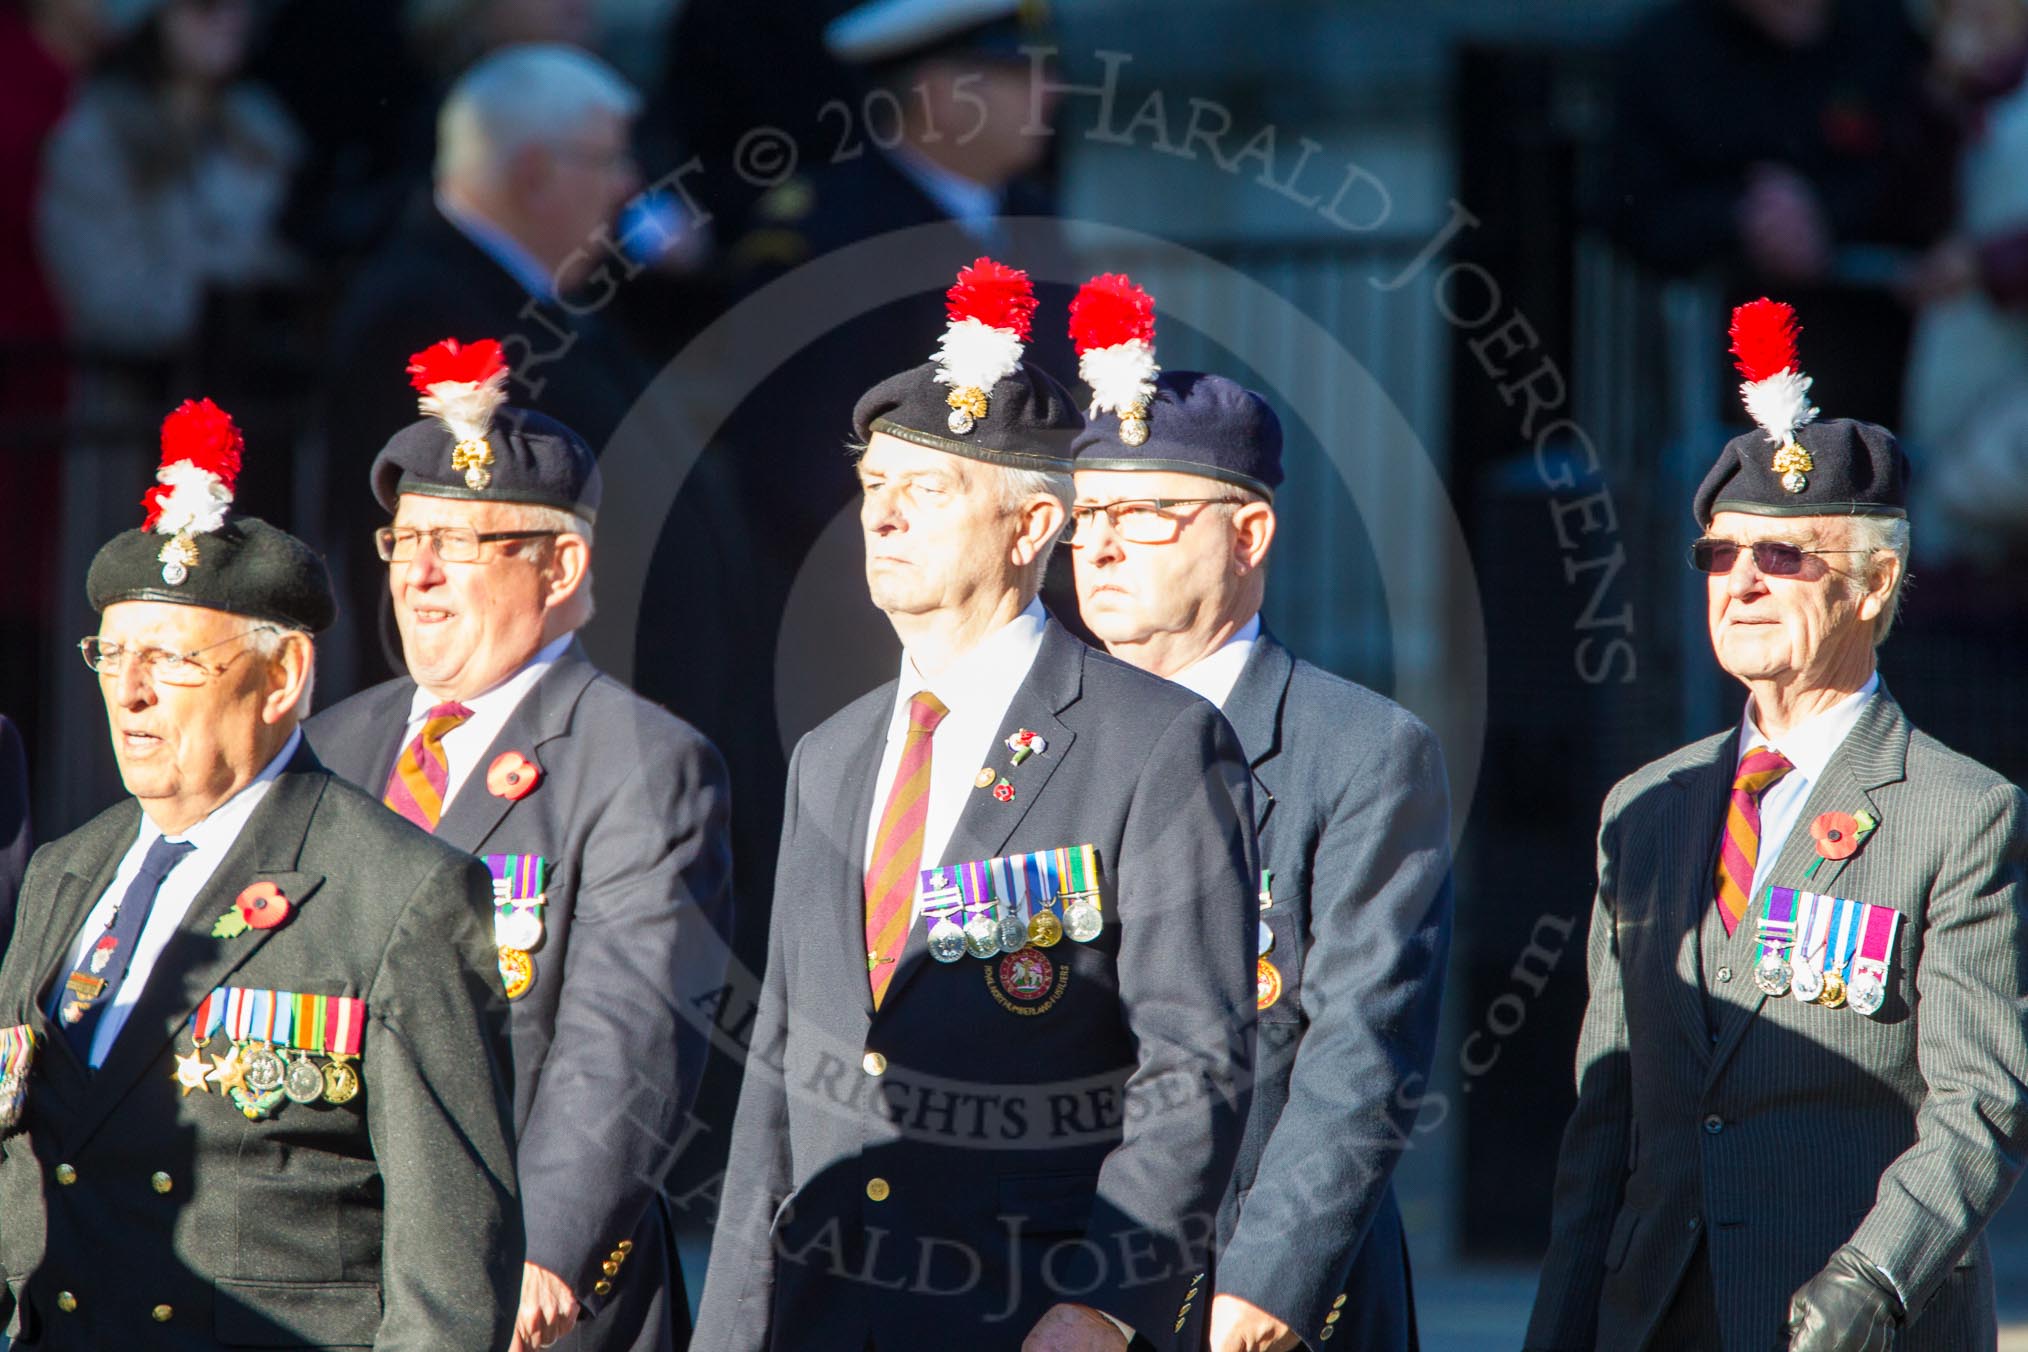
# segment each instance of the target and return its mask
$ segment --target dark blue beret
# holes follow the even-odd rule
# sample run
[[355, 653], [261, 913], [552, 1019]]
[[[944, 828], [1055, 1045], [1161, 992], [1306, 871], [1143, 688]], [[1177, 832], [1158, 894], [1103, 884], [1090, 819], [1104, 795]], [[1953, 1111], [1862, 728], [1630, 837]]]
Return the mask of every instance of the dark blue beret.
[[1122, 436], [1122, 420], [1106, 413], [1092, 419], [1075, 443], [1076, 469], [1176, 471], [1206, 476], [1269, 495], [1284, 479], [1281, 457], [1283, 438], [1280, 420], [1263, 397], [1227, 378], [1199, 372], [1173, 371], [1160, 373], [1146, 414], [1146, 438], [1133, 445]]
[[88, 598], [95, 612], [124, 601], [170, 602], [218, 610], [313, 633], [329, 628], [336, 615], [335, 595], [324, 561], [305, 542], [257, 518], [232, 516], [219, 529], [189, 536], [197, 557], [182, 570], [180, 582], [167, 580], [178, 572], [163, 561], [162, 553], [173, 537], [143, 528], [125, 531], [100, 548], [86, 576]]
[[883, 380], [860, 398], [853, 412], [854, 431], [862, 444], [877, 432], [950, 453], [1015, 468], [1064, 472], [1071, 469], [1072, 443], [1086, 425], [1076, 403], [1064, 387], [1040, 368], [1025, 362], [988, 391], [987, 414], [972, 421], [967, 431], [957, 432], [954, 420], [963, 423], [948, 402], [952, 387], [936, 380], [939, 367], [930, 361]]
[[372, 491], [383, 508], [393, 514], [401, 494], [548, 506], [594, 521], [601, 498], [601, 483], [596, 457], [582, 438], [564, 424], [535, 411], [504, 405], [494, 413], [486, 443], [492, 459], [477, 472], [454, 464], [455, 437], [443, 423], [433, 418], [422, 419], [397, 432], [376, 457], [371, 470]]
[[1714, 514], [1725, 511], [1772, 516], [1835, 515], [1905, 516], [1910, 465], [1895, 436], [1883, 426], [1847, 419], [1833, 419], [1807, 424], [1797, 431], [1797, 440], [1812, 462], [1808, 471], [1796, 470], [1791, 478], [1773, 467], [1778, 449], [1764, 431], [1756, 429], [1729, 440], [1695, 494], [1693, 509], [1698, 526], [1707, 528]]

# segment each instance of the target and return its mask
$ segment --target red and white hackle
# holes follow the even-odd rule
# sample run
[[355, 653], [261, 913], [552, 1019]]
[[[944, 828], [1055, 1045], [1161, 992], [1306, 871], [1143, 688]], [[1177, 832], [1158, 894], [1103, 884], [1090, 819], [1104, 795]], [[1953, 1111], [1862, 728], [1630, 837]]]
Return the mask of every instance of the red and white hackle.
[[955, 435], [969, 434], [989, 410], [988, 391], [1019, 369], [1037, 303], [1028, 274], [983, 257], [961, 270], [946, 296], [948, 323], [932, 359], [937, 366], [936, 381], [952, 387], [946, 401], [951, 410], [946, 424]]
[[1147, 410], [1156, 392], [1155, 377], [1160, 373], [1154, 351], [1155, 309], [1152, 297], [1123, 274], [1102, 274], [1089, 279], [1070, 304], [1069, 331], [1078, 357], [1079, 375], [1094, 392], [1088, 416], [1110, 411], [1120, 419], [1120, 439], [1127, 446], [1141, 446], [1148, 438]]
[[488, 439], [495, 412], [506, 402], [506, 386], [510, 372], [499, 341], [488, 339], [463, 344], [449, 337], [411, 356], [407, 369], [412, 384], [420, 393], [419, 410], [443, 424], [453, 436], [452, 470], [463, 473], [467, 487], [476, 493], [489, 487], [494, 458]]
[[242, 462], [243, 436], [228, 414], [209, 399], [187, 400], [165, 418], [161, 430], [161, 463], [156, 476], [158, 482], [143, 495], [144, 530], [170, 536], [158, 554], [164, 582], [174, 587], [183, 583], [200, 558], [195, 536], [217, 531], [225, 522]]
[[1763, 298], [1735, 307], [1730, 328], [1731, 348], [1742, 377], [1741, 393], [1747, 412], [1776, 447], [1772, 468], [1781, 475], [1784, 490], [1793, 494], [1805, 491], [1814, 463], [1808, 452], [1798, 442], [1797, 433], [1820, 412], [1808, 401], [1812, 380], [1801, 371], [1798, 356], [1799, 326], [1792, 306]]

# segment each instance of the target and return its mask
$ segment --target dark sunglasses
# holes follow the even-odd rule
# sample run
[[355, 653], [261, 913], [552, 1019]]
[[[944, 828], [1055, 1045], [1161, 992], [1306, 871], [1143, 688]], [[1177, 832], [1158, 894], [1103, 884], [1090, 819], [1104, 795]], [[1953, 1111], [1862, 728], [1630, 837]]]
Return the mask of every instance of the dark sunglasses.
[[1769, 541], [1754, 542], [1749, 546], [1738, 542], [1712, 538], [1700, 538], [1691, 544], [1689, 554], [1691, 565], [1699, 571], [1710, 574], [1730, 574], [1742, 549], [1751, 548], [1757, 571], [1769, 576], [1792, 577], [1801, 573], [1806, 557], [1814, 555], [1867, 553], [1863, 550], [1806, 549], [1789, 543]]

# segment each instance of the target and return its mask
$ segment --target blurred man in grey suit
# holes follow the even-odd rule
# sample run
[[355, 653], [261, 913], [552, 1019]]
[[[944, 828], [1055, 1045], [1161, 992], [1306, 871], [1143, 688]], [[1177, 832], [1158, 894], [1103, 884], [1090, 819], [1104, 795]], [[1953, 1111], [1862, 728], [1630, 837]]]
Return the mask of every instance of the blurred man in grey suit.
[[1275, 518], [1271, 495], [1282, 480], [1280, 422], [1261, 396], [1219, 376], [1167, 371], [1126, 411], [1098, 410], [1077, 443], [1074, 560], [1081, 615], [1113, 654], [1220, 704], [1252, 765], [1262, 865], [1257, 970], [1259, 1066], [1246, 1138], [1220, 1218], [1207, 1337], [1212, 1352], [1277, 1352], [1306, 1345], [1397, 1352], [1416, 1343], [1404, 1233], [1391, 1182], [1435, 1047], [1450, 923], [1448, 796], [1440, 749], [1426, 726], [1391, 701], [1294, 658], [1260, 623]]
[[1748, 405], [1763, 426], [1728, 443], [1696, 495], [1693, 563], [1707, 574], [1709, 629], [1718, 661], [1750, 694], [1738, 725], [1646, 766], [1615, 787], [1605, 802], [1588, 961], [1591, 989], [1577, 1056], [1578, 1103], [1563, 1140], [1551, 1241], [1526, 1341], [1530, 1348], [1958, 1352], [1997, 1345], [1993, 1265], [1982, 1230], [2015, 1183], [2028, 1142], [2023, 910], [2028, 903], [2028, 799], [2000, 776], [1919, 733], [1881, 683], [1874, 663], [1905, 584], [1907, 461], [1888, 430], [1843, 419], [1813, 423], [1791, 358], [1759, 366], [1742, 343]]
[[[1203, 1305], [1204, 1253], [1243, 1128], [1251, 1025], [1254, 848], [1247, 772], [1230, 729], [1207, 702], [1081, 645], [1036, 602], [1043, 569], [1066, 520], [1070, 440], [1082, 422], [1063, 387], [1020, 359], [1013, 328], [962, 317], [944, 339], [946, 357], [881, 382], [855, 408], [868, 588], [904, 643], [899, 678], [857, 700], [802, 739], [792, 761], [769, 954], [700, 1319], [699, 1345], [717, 1350], [974, 1348], [981, 1352], [1118, 1352], [1136, 1332], [1155, 1346], [1178, 1347], [1190, 1311]], [[1024, 288], [983, 259], [952, 290], [954, 313], [970, 289], [1004, 293], [987, 313], [1026, 321]]]
[[[573, 634], [591, 615], [592, 538], [601, 485], [594, 456], [573, 431], [535, 412], [498, 406], [481, 422], [426, 418], [395, 435], [372, 465], [372, 492], [394, 521], [377, 534], [411, 677], [385, 682], [318, 715], [306, 731], [331, 766], [443, 841], [483, 857], [493, 876], [499, 966], [512, 1007], [516, 1132], [529, 1244], [512, 1352], [548, 1347], [665, 1352], [686, 1342], [690, 1316], [661, 1185], [681, 1143], [707, 1046], [689, 1004], [718, 989], [730, 922], [728, 788], [718, 752], [694, 729], [592, 667]], [[473, 369], [434, 369], [435, 349], [416, 360], [434, 408], [450, 408], [472, 382]]]

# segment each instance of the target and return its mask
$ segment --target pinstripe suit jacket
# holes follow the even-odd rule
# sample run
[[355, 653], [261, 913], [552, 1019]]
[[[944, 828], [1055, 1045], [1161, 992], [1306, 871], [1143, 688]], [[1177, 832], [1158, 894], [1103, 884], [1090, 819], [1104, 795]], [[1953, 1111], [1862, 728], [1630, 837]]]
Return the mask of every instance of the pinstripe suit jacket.
[[[1885, 1006], [1874, 1016], [1765, 996], [1748, 980], [1701, 988], [1696, 934], [1712, 893], [1715, 853], [1736, 756], [1736, 731], [1688, 746], [1623, 780], [1607, 798], [1599, 842], [1599, 884], [1587, 954], [1591, 988], [1577, 1059], [1579, 1101], [1562, 1142], [1551, 1242], [1527, 1338], [1531, 1348], [1639, 1349], [1667, 1305], [1698, 1242], [1708, 1243], [1723, 1348], [1731, 1352], [1773, 1348], [1792, 1293], [1847, 1241], [1895, 1280], [1910, 1311], [1902, 1352], [1958, 1352], [1997, 1344], [1991, 1262], [1981, 1231], [2014, 1184], [2028, 1140], [2023, 910], [2028, 903], [2028, 797], [1994, 773], [1916, 731], [1883, 687], [1830, 761], [1766, 879], [1901, 910]], [[1881, 823], [1855, 856], [1802, 878], [1815, 853], [1807, 822], [1827, 811], [1871, 812]]]

